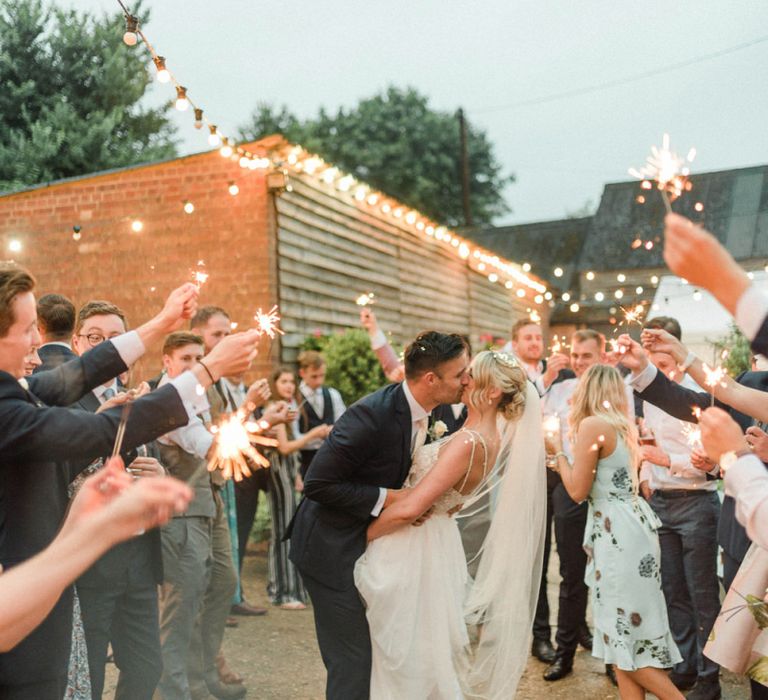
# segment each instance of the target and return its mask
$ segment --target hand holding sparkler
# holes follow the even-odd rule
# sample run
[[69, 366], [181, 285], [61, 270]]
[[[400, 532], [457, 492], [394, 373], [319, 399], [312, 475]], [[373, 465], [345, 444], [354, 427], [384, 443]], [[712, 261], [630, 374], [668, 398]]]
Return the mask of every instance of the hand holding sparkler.
[[768, 461], [768, 433], [756, 426], [750, 426], [746, 432], [746, 440], [753, 452], [764, 462]]
[[551, 355], [546, 361], [546, 369], [542, 376], [542, 380], [545, 388], [548, 388], [555, 380], [561, 371], [569, 367], [570, 363], [569, 357], [562, 353], [558, 352]]
[[369, 306], [362, 306], [360, 313], [360, 323], [364, 327], [368, 333], [372, 338], [378, 332], [379, 328], [375, 314]]
[[375, 304], [375, 296], [373, 292], [369, 292], [360, 295], [356, 299], [356, 304], [359, 306], [364, 307]]
[[726, 452], [735, 452], [748, 449], [748, 445], [739, 425], [735, 421], [727, 412], [715, 406], [702, 412], [699, 421], [701, 428], [701, 440], [707, 456], [715, 462], [720, 463], [721, 457]]
[[245, 400], [245, 405], [248, 410], [252, 411], [265, 405], [271, 395], [271, 390], [267, 379], [261, 378], [252, 383], [248, 389]]
[[231, 334], [223, 339], [203, 358], [204, 362], [196, 366], [193, 371], [203, 390], [222, 376], [235, 376], [245, 373], [258, 353], [257, 345], [261, 335], [257, 328], [244, 332]]
[[640, 344], [627, 334], [621, 334], [616, 340], [616, 352], [620, 353], [621, 357], [620, 362], [625, 368], [630, 369], [633, 375], [638, 375], [646, 368], [649, 363], [647, 355]]
[[192, 283], [186, 283], [172, 291], [168, 297], [162, 310], [152, 319], [138, 328], [136, 330], [144, 346], [148, 347], [160, 341], [168, 334], [180, 328], [193, 317], [197, 310], [199, 289]]
[[668, 266], [675, 274], [688, 280], [691, 285], [705, 289], [712, 293], [723, 306], [734, 316], [738, 300], [751, 284], [747, 275], [712, 234], [684, 217], [674, 214], [668, 214], [665, 218], [665, 236], [664, 258]]
[[641, 335], [641, 342], [646, 351], [651, 352], [665, 353], [670, 355], [679, 366], [685, 362], [688, 355], [688, 350], [684, 344], [670, 333], [662, 329], [644, 329]]
[[548, 415], [543, 419], [542, 428], [544, 433], [545, 445], [546, 451], [548, 455], [554, 455], [562, 450], [561, 421], [557, 415]]

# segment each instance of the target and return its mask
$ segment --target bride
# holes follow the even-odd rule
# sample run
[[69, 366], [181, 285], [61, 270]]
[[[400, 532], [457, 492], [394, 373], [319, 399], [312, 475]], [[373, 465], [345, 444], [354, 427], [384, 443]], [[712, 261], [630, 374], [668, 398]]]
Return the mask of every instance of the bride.
[[[370, 696], [372, 700], [459, 700], [463, 698], [507, 700], [513, 696], [527, 661], [533, 617], [537, 600], [543, 550], [546, 497], [543, 439], [538, 395], [512, 356], [487, 350], [474, 357], [462, 401], [469, 407], [466, 423], [457, 433], [417, 449], [404, 488], [406, 493], [368, 527], [368, 548], [355, 565], [355, 583], [366, 605], [373, 652]], [[493, 518], [481, 552], [476, 580], [470, 580], [456, 520], [450, 515], [462, 507], [461, 517], [472, 517], [482, 507], [474, 503], [491, 503]], [[479, 640], [471, 646], [467, 625], [477, 625]]]

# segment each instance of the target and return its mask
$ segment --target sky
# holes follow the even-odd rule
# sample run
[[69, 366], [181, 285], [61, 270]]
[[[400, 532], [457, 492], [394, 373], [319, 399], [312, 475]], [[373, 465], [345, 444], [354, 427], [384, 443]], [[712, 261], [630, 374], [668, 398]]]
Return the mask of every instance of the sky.
[[[321, 106], [332, 112], [391, 86], [413, 86], [428, 97], [433, 108], [453, 112], [462, 106], [471, 123], [487, 132], [505, 172], [517, 178], [503, 193], [511, 211], [496, 224], [556, 219], [597, 205], [605, 183], [628, 180], [627, 168], [642, 165], [651, 145], [670, 132], [673, 148], [685, 156], [691, 146], [697, 147], [694, 173], [768, 163], [768, 89], [768, 3], [763, 0], [645, 0], [641, 3], [624, 0], [410, 0], [360, 1], [296, 0], [279, 3], [256, 0], [143, 0], [152, 13], [146, 35], [207, 115], [229, 133], [235, 133], [259, 102], [286, 106], [301, 117], [313, 117]], [[204, 134], [193, 129], [191, 114], [176, 116], [183, 154], [208, 149]], [[632, 78], [638, 74], [685, 62], [687, 66], [620, 85], [553, 100], [541, 98]], [[53, 0], [57, 5], [110, 13], [119, 11], [117, 0]], [[172, 98], [172, 87], [157, 85], [151, 100]], [[757, 44], [706, 60], [693, 60], [759, 40]]]

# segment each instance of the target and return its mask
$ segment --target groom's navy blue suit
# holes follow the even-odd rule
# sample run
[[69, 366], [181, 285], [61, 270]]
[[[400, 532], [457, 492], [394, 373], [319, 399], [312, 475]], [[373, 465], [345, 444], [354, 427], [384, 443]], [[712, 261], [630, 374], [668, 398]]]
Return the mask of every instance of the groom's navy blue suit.
[[328, 675], [326, 697], [330, 700], [367, 700], [369, 695], [371, 660], [371, 642], [363, 604], [355, 587], [353, 577], [354, 564], [366, 548], [366, 529], [372, 518], [371, 513], [379, 499], [380, 487], [394, 489], [401, 487], [411, 467], [412, 420], [409, 406], [401, 384], [392, 384], [358, 401], [343, 414], [311, 463], [304, 485], [304, 497], [292, 523], [290, 557], [301, 573], [313, 604], [318, 641]]

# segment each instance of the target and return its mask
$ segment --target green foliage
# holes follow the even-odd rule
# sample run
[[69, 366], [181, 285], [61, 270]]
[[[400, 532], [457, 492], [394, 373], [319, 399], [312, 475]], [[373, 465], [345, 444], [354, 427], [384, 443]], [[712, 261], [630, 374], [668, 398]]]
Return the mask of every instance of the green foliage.
[[377, 390], [388, 383], [379, 362], [370, 347], [370, 341], [367, 332], [361, 329], [350, 329], [342, 334], [318, 336], [308, 336], [301, 345], [301, 350], [316, 350], [322, 353], [327, 363], [326, 385], [338, 389], [346, 405], [350, 405], [364, 396]]
[[[362, 100], [351, 110], [340, 109], [333, 115], [321, 109], [317, 117], [301, 121], [284, 106], [277, 110], [265, 104], [258, 105], [249, 123], [242, 127], [240, 134], [246, 140], [257, 139], [275, 133], [283, 134], [288, 140], [299, 144], [360, 179], [447, 225], [456, 226], [464, 223], [459, 165], [460, 144], [458, 122], [454, 114], [430, 109], [427, 98], [415, 90], [390, 87], [385, 92]], [[485, 132], [468, 125], [468, 148], [470, 177], [470, 198], [475, 225], [491, 224], [493, 218], [509, 211], [502, 194], [504, 186], [515, 178], [503, 175]]]
[[[4, 0], [0, 5], [0, 174], [0, 191], [101, 170], [175, 156], [174, 130], [166, 114], [170, 105], [152, 109], [139, 106], [151, 79], [146, 67], [150, 60], [144, 46], [127, 47], [122, 41], [124, 22], [121, 12], [97, 17], [89, 13], [44, 5], [42, 0]], [[140, 13], [145, 22], [148, 14]]]
[[728, 355], [720, 363], [730, 376], [735, 377], [745, 371], [751, 369], [751, 352], [749, 342], [736, 325], [732, 323], [728, 334], [722, 338], [712, 343], [720, 355], [724, 350], [728, 350]]

